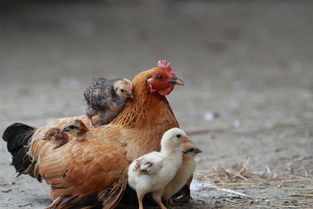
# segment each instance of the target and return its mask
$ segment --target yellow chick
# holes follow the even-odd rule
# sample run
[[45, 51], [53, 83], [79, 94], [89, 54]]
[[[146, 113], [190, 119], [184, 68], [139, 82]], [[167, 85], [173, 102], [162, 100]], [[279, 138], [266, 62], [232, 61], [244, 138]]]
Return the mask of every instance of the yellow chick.
[[189, 142], [187, 143], [182, 144], [181, 149], [183, 153], [183, 161], [175, 176], [166, 186], [162, 195], [162, 196], [167, 202], [169, 205], [168, 201], [171, 201], [171, 197], [176, 193], [186, 184], [188, 180], [196, 169], [196, 163], [194, 158], [197, 154], [202, 152], [197, 146]]
[[144, 155], [140, 157], [133, 161], [129, 167], [128, 172], [128, 182], [131, 188], [132, 188], [136, 191], [139, 205], [139, 209], [143, 209], [143, 204], [142, 202], [144, 197], [147, 193], [152, 192], [152, 196], [156, 203], [163, 209], [167, 209], [164, 205], [161, 200], [161, 196], [163, 192], [165, 186], [173, 179], [182, 163], [183, 154], [180, 146], [187, 137], [184, 131], [178, 128], [172, 128], [164, 133], [161, 140], [161, 152], [152, 152]]

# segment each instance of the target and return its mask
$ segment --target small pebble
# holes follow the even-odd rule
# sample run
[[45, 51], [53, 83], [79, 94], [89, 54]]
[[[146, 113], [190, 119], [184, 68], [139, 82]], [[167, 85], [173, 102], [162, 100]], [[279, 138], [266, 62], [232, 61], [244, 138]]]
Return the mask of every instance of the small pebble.
[[1, 190], [2, 193], [8, 193], [12, 191], [12, 189], [9, 189], [5, 190]]
[[233, 127], [236, 128], [240, 128], [242, 125], [242, 123], [238, 120], [237, 120], [233, 122]]
[[210, 121], [211, 121], [220, 117], [220, 114], [217, 112], [207, 112], [209, 113], [205, 113], [204, 118], [205, 120]]
[[267, 182], [263, 182], [265, 183], [260, 184], [260, 186], [271, 186], [271, 184]]
[[293, 199], [292, 202], [293, 204], [297, 204], [299, 202], [295, 199]]

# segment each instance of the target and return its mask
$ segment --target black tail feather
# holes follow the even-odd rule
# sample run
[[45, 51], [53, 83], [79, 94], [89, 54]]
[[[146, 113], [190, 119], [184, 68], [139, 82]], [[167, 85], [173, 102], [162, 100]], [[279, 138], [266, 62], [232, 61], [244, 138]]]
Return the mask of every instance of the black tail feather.
[[21, 123], [14, 123], [6, 128], [2, 136], [2, 137], [7, 143], [7, 148], [10, 153], [11, 153], [12, 157], [12, 164], [15, 168], [18, 173], [19, 173], [18, 176], [24, 173], [31, 163], [32, 162], [30, 158], [27, 154], [27, 146], [33, 134], [34, 134], [35, 128]]

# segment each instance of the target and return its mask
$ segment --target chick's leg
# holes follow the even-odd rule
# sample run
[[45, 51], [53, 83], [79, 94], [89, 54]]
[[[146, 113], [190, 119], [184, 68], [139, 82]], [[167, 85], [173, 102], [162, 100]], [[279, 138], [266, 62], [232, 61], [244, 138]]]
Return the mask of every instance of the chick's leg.
[[89, 129], [95, 128], [94, 127], [92, 117], [94, 116], [87, 114], [86, 114], [89, 120]]
[[88, 104], [86, 100], [84, 102], [84, 111], [89, 120], [90, 123], [89, 126], [90, 129], [94, 128], [93, 116], [97, 114], [97, 110], [92, 107], [89, 105]]
[[168, 200], [170, 205], [174, 205], [174, 203], [171, 197], [169, 200]]
[[172, 199], [167, 199], [169, 200], [166, 200], [165, 204], [168, 209], [171, 209], [172, 208], [172, 204], [170, 200]]
[[92, 118], [93, 127], [95, 127], [96, 128], [109, 123], [116, 117], [116, 113], [109, 110], [105, 111], [98, 111], [97, 114], [95, 114]]
[[[193, 178], [193, 176], [191, 176], [188, 180], [186, 185], [185, 185], [181, 188], [179, 192], [176, 193], [173, 197], [174, 202], [179, 203], [187, 203], [192, 199], [190, 193], [190, 185]], [[179, 197], [181, 198], [178, 198]]]
[[140, 201], [138, 198], [139, 209], [144, 209], [143, 206], [142, 198]]
[[159, 205], [161, 209], [167, 209], [165, 205], [162, 203], [161, 199], [161, 195], [157, 193], [154, 193], [152, 194], [153, 198], [158, 205]]
[[137, 197], [138, 201], [139, 209], [144, 209], [143, 206], [143, 201], [144, 195], [137, 193]]
[[92, 117], [89, 118], [90, 122], [89, 125], [89, 129], [90, 129], [94, 128], [93, 124]]

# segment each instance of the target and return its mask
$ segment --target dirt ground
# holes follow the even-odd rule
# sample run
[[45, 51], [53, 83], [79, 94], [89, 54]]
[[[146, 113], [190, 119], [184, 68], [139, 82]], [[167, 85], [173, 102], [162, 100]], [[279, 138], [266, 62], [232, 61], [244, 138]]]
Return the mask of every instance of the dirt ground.
[[[82, 114], [82, 92], [93, 75], [102, 75], [110, 78], [119, 77], [131, 78], [139, 72], [153, 67], [158, 59], [165, 58], [170, 61], [176, 74], [185, 81], [185, 87], [177, 87], [168, 98], [182, 128], [190, 132], [205, 130], [191, 137], [204, 152], [197, 158], [198, 164], [192, 188], [193, 199], [189, 205], [180, 205], [174, 208], [313, 208], [313, 46], [313, 1], [158, 1], [148, 0], [126, 5], [116, 1], [67, 2], [55, 1], [36, 2], [0, 1], [0, 133], [11, 123], [22, 122], [36, 127], [58, 118]], [[49, 187], [44, 183], [39, 183], [26, 175], [17, 178], [5, 143], [0, 140], [0, 208], [43, 208], [49, 206]]]

